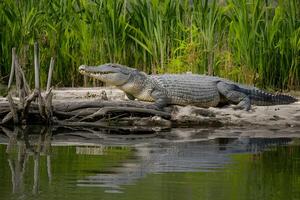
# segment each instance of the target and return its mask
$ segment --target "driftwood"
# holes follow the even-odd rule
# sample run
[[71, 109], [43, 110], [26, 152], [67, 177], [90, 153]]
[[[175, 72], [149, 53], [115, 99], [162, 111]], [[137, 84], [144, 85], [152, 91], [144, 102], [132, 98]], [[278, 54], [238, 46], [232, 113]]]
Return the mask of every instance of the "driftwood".
[[[51, 116], [53, 122], [60, 124], [65, 123], [69, 125], [72, 123], [77, 124], [82, 124], [82, 122], [92, 122], [96, 125], [93, 126], [101, 126], [99, 121], [113, 121], [119, 120], [126, 117], [126, 121], [130, 117], [144, 117], [159, 116], [165, 119], [170, 119], [171, 115], [169, 112], [160, 111], [152, 109], [146, 108], [149, 104], [137, 102], [127, 101], [116, 101], [94, 100], [93, 101], [89, 100], [65, 102], [57, 101], [54, 100], [47, 103], [51, 109], [45, 109], [52, 113], [46, 116]], [[16, 106], [14, 102], [14, 106], [7, 100], [2, 99], [0, 102], [0, 118], [2, 118], [2, 124], [7, 124], [18, 121], [13, 121], [13, 116], [18, 114], [15, 108]], [[25, 107], [28, 108], [27, 114], [29, 118], [35, 119], [35, 123], [39, 124], [43, 124], [43, 119], [41, 118], [39, 102], [34, 102], [30, 101], [30, 107]], [[27, 100], [32, 99], [31, 97], [35, 96], [34, 92]], [[15, 103], [20, 99], [14, 98]], [[9, 100], [13, 101], [11, 96]], [[32, 120], [29, 119], [29, 122], [32, 123]], [[9, 114], [9, 118], [5, 116]], [[48, 96], [47, 95], [40, 95], [42, 96]], [[50, 98], [45, 97], [46, 99]]]

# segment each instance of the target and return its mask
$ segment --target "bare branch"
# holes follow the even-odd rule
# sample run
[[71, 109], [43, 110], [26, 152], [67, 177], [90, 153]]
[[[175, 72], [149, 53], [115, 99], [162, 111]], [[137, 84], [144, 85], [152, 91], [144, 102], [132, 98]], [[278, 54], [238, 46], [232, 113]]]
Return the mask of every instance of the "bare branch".
[[38, 44], [36, 41], [34, 44], [34, 61], [35, 77], [35, 89], [39, 90], [40, 88], [39, 70], [40, 68], [39, 53], [39, 49]]
[[13, 79], [13, 78], [15, 71], [15, 60], [16, 52], [16, 48], [14, 48], [16, 47], [12, 48], [12, 60], [11, 69], [8, 85], [8, 90], [10, 89]]
[[104, 116], [108, 114], [109, 113], [114, 113], [118, 112], [125, 113], [137, 113], [142, 114], [157, 115], [166, 118], [171, 118], [170, 113], [168, 113], [152, 109], [142, 108], [124, 107], [106, 107], [99, 109], [97, 112], [85, 117], [81, 120], [79, 121], [84, 121], [88, 119], [93, 119], [100, 116]]
[[52, 76], [54, 65], [54, 59], [52, 56], [51, 59], [48, 73], [47, 86], [46, 91], [48, 92], [50, 90], [51, 84]]
[[11, 113], [13, 117], [14, 124], [17, 124], [19, 121], [18, 117], [17, 110], [13, 101], [11, 94], [9, 93], [7, 97], [7, 101], [8, 100], [11, 112]]

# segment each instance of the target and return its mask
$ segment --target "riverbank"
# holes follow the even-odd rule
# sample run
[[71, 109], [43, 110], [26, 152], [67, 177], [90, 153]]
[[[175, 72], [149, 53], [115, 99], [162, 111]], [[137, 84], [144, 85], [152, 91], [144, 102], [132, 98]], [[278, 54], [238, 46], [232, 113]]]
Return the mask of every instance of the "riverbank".
[[[53, 108], [54, 124], [62, 126], [73, 126], [91, 128], [105, 128], [111, 130], [135, 133], [139, 132], [150, 133], [158, 132], [175, 128], [224, 127], [250, 127], [256, 129], [260, 127], [273, 130], [290, 128], [294, 129], [300, 127], [300, 102], [287, 105], [265, 106], [252, 106], [252, 110], [248, 112], [243, 110], [236, 110], [231, 106], [219, 108], [210, 108], [206, 109], [193, 106], [172, 106], [168, 107], [162, 112], [144, 108], [150, 103], [128, 100], [124, 92], [113, 87], [96, 87], [92, 88], [61, 88], [53, 90]], [[28, 120], [29, 124], [33, 122], [37, 123], [38, 117], [38, 106], [33, 103]], [[6, 98], [0, 98], [1, 110], [0, 114], [4, 116], [10, 109]], [[16, 97], [14, 101], [19, 101]], [[299, 95], [296, 91], [294, 94]]]
[[[192, 106], [173, 106], [172, 115], [171, 113], [172, 120], [177, 121], [177, 124], [182, 126], [190, 124], [195, 125], [197, 124], [202, 125], [227, 126], [225, 125], [248, 126], [248, 125], [255, 126], [265, 126], [277, 128], [288, 127], [300, 127], [300, 102], [287, 105], [265, 106], [252, 106], [252, 110], [248, 112], [241, 110], [234, 110], [231, 106], [220, 108], [213, 108], [205, 109]], [[126, 96], [122, 91], [112, 87], [99, 87], [97, 88], [64, 88], [53, 90], [54, 96], [53, 98], [57, 100], [71, 100], [73, 101], [87, 99], [96, 100], [107, 99], [108, 101], [121, 100], [128, 100]], [[299, 98], [300, 94], [299, 90], [291, 93], [291, 94]], [[154, 118], [157, 122], [163, 119]]]

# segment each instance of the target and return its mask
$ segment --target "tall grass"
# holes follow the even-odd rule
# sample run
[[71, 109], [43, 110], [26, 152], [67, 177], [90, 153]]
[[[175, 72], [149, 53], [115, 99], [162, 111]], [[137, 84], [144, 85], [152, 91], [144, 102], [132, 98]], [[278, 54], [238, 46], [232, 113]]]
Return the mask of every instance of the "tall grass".
[[241, 71], [250, 70], [250, 73], [244, 75], [252, 78], [252, 82], [257, 83], [262, 86], [270, 86], [280, 88], [299, 86], [299, 73], [300, 67], [299, 63], [300, 55], [300, 36], [299, 32], [300, 28], [300, 9], [297, 9], [297, 0], [287, 1], [278, 1], [278, 4], [264, 2], [255, 0], [247, 1], [230, 0], [228, 6], [231, 7], [230, 17], [232, 20], [229, 26], [229, 43], [236, 65], [240, 67]]
[[284, 1], [228, 0], [123, 0], [108, 1], [104, 0], [33, 0], [21, 1], [1, 0], [0, 6], [0, 75], [6, 80], [10, 70], [11, 48], [16, 45], [21, 56], [21, 63], [27, 72], [29, 81], [33, 79], [32, 66], [33, 41], [39, 41], [41, 50], [42, 79], [45, 83], [50, 57], [54, 56], [56, 60], [56, 65], [53, 76], [55, 85], [77, 86], [82, 84], [82, 78], [77, 71], [77, 67], [82, 64], [99, 64], [109, 62], [116, 62], [138, 68], [148, 73], [177, 73], [189, 71], [225, 77], [233, 80], [257, 85], [263, 87], [281, 89], [290, 89], [299, 88], [300, 78], [300, 17], [299, 0]]

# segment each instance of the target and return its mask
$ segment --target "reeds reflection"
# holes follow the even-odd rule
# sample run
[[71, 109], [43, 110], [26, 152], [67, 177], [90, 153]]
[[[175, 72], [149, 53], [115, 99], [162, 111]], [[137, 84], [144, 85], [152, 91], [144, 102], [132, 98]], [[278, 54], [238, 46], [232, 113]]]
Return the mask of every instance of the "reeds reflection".
[[7, 145], [6, 152], [8, 155], [8, 161], [11, 172], [12, 178], [12, 187], [13, 193], [20, 193], [24, 192], [24, 182], [23, 180], [24, 174], [29, 157], [32, 157], [34, 161], [33, 176], [33, 183], [32, 190], [33, 194], [37, 194], [39, 189], [40, 169], [40, 156], [46, 156], [47, 165], [46, 163], [47, 169], [48, 180], [50, 184], [52, 178], [51, 169], [51, 129], [47, 128], [42, 128], [37, 136], [39, 136], [37, 140], [33, 142], [29, 140], [28, 135], [30, 131], [28, 127], [24, 129], [17, 127], [12, 131], [4, 127], [2, 127], [3, 132], [8, 136], [9, 140]]

